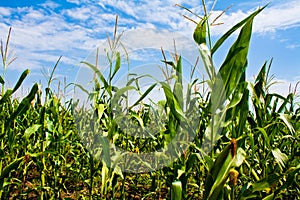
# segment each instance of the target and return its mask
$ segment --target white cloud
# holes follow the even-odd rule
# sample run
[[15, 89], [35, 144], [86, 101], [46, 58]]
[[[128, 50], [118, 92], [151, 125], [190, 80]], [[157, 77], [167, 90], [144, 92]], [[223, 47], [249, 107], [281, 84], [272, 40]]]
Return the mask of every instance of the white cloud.
[[47, 2], [41, 4], [42, 7], [45, 8], [54, 9], [60, 7], [60, 4], [57, 3], [53, 1], [49, 0], [45, 1]]
[[254, 30], [258, 32], [266, 32], [271, 31], [282, 30], [294, 27], [296, 27], [300, 26], [300, 1], [296, 0], [292, 1], [290, 1], [268, 8], [259, 15], [257, 16], [257, 20], [255, 21]]
[[12, 10], [9, 8], [0, 7], [0, 16], [2, 17], [9, 16], [10, 15]]
[[67, 2], [72, 3], [78, 5], [81, 3], [83, 3], [83, 1], [81, 0], [66, 0]]
[[[93, 31], [89, 28], [67, 22], [62, 14], [52, 12], [48, 13], [43, 10], [34, 9], [31, 7], [25, 7], [13, 11], [21, 16], [16, 19], [7, 18], [5, 24], [0, 22], [0, 27], [1, 33], [6, 33], [0, 36], [2, 40], [6, 39], [6, 35], [8, 31], [9, 26], [12, 26], [11, 45], [15, 47], [18, 58], [16, 61], [11, 67], [19, 70], [24, 70], [24, 68], [36, 69], [40, 68], [43, 62], [55, 61], [61, 54], [68, 57], [73, 57], [90, 49], [92, 44], [95, 43], [95, 39], [88, 35]], [[77, 59], [73, 61], [79, 62]]]
[[300, 47], [300, 44], [298, 43], [294, 44], [290, 44], [286, 45], [286, 48], [290, 49], [294, 49]]
[[[283, 2], [282, 3], [273, 5], [272, 4], [267, 7], [260, 13], [255, 17], [253, 28], [253, 32], [260, 33], [266, 33], [275, 32], [279, 30], [284, 30], [289, 28], [298, 27], [300, 26], [300, 1], [296, 0], [291, 1]], [[251, 14], [254, 10], [252, 9], [247, 12], [240, 10], [233, 12], [223, 14], [217, 21], [224, 23], [224, 25], [216, 26], [212, 27], [212, 33], [218, 35], [225, 33], [230, 28], [237, 23]], [[214, 11], [210, 19], [213, 19], [221, 13], [221, 11]]]
[[91, 8], [85, 7], [80, 7], [78, 8], [65, 10], [66, 15], [67, 15], [72, 18], [80, 20], [87, 20], [89, 18], [93, 15], [92, 10]]

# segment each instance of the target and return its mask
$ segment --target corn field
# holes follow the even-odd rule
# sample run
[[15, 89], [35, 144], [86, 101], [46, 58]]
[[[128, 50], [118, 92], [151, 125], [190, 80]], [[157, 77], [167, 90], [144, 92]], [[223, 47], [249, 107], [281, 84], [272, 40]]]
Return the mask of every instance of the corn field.
[[[82, 106], [77, 99], [71, 98], [65, 101], [51, 89], [52, 80], [60, 58], [55, 65], [45, 88], [35, 82], [28, 93], [21, 98], [14, 98], [14, 94], [19, 90], [30, 71], [25, 69], [12, 89], [7, 87], [5, 76], [7, 68], [14, 60], [9, 54], [10, 29], [5, 42], [1, 42], [1, 52], [3, 72], [0, 78], [1, 87], [0, 100], [0, 199], [183, 199], [300, 199], [300, 143], [300, 103], [297, 99], [297, 87], [286, 96], [269, 92], [269, 88], [273, 83], [269, 73], [272, 61], [265, 61], [253, 83], [246, 80], [247, 61], [254, 17], [263, 11], [264, 7], [257, 10], [234, 26], [213, 44], [209, 30], [209, 12], [201, 17], [195, 28], [193, 38], [199, 49], [199, 57], [205, 68], [209, 79], [203, 80], [199, 77], [193, 77], [183, 90], [182, 70], [186, 69], [180, 55], [175, 55], [172, 60], [162, 60], [163, 64], [170, 68], [173, 72], [166, 80], [155, 83], [144, 91], [140, 90], [138, 80], [142, 77], [131, 77], [123, 88], [113, 85], [113, 81], [121, 69], [120, 53], [114, 50], [120, 38], [115, 31], [114, 38], [109, 39], [111, 46], [108, 56], [110, 71], [107, 77], [93, 63], [83, 62], [81, 63], [94, 72], [93, 91], [89, 92], [79, 85], [70, 84], [87, 93], [92, 104], [90, 108]], [[214, 65], [214, 55], [228, 38], [234, 33], [238, 35], [220, 66]], [[147, 96], [156, 86], [162, 89], [165, 100], [150, 104], [144, 101]], [[172, 153], [154, 157], [158, 160], [142, 159], [138, 156], [161, 149]], [[133, 90], [139, 92], [140, 96], [132, 105], [124, 104], [130, 98], [128, 92]], [[194, 88], [204, 85], [208, 89], [203, 92]], [[133, 125], [125, 128], [129, 120]], [[131, 169], [140, 169], [138, 173]], [[147, 135], [146, 128], [148, 132], [155, 133]], [[116, 147], [124, 151], [116, 151]]]

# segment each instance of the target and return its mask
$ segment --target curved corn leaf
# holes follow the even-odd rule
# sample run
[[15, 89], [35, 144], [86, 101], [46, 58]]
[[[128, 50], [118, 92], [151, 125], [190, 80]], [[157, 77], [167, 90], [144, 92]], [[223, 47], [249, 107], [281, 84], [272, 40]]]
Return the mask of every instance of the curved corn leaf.
[[[223, 162], [219, 164], [219, 166], [215, 165], [217, 164], [214, 165], [215, 169], [212, 174], [217, 176], [213, 176], [214, 180], [214, 182], [210, 189], [209, 195], [208, 195], [207, 199], [213, 199], [211, 200], [217, 199], [220, 193], [224, 186], [225, 182], [226, 182], [229, 175], [229, 172], [233, 165], [234, 161], [234, 159], [230, 153], [230, 149], [226, 148], [224, 154], [221, 155], [221, 159]], [[226, 153], [228, 153], [225, 159], [225, 161], [223, 156], [227, 154]], [[218, 172], [217, 170], [218, 168]]]
[[19, 166], [19, 165], [24, 158], [24, 156], [16, 159], [5, 167], [2, 171], [0, 175], [0, 190], [3, 190], [4, 177], [5, 179], [13, 169], [14, 170], [18, 168]]
[[246, 18], [234, 26], [221, 37], [215, 44], [211, 50], [211, 54], [213, 55], [216, 51], [223, 43], [228, 37], [238, 29], [243, 26], [243, 25], [249, 21], [250, 21], [266, 7], [269, 5], [267, 3], [267, 5], [259, 9], [255, 12], [250, 15]]
[[0, 76], [0, 83], [2, 84], [6, 83], [5, 82], [1, 75]]
[[34, 133], [42, 126], [39, 124], [35, 124], [25, 130], [25, 132], [23, 136], [25, 139], [27, 141], [33, 133]]
[[130, 90], [134, 90], [137, 89], [133, 86], [126, 86], [118, 90], [117, 91], [114, 95], [111, 101], [112, 105], [112, 106], [116, 106], [118, 103], [118, 102], [123, 94], [128, 91]]
[[8, 89], [0, 100], [0, 105], [7, 101], [13, 93], [13, 90], [9, 89]]
[[181, 108], [181, 107], [176, 98], [171, 90], [170, 86], [167, 84], [163, 82], [160, 82], [164, 91], [167, 101], [168, 105], [169, 104], [171, 111], [179, 122], [180, 121], [183, 119], [185, 119], [185, 116]]
[[204, 195], [204, 199], [218, 199], [220, 192], [221, 192], [228, 177], [231, 169], [236, 166], [240, 166], [245, 159], [245, 152], [240, 148], [237, 149], [237, 141], [234, 139], [232, 139], [230, 144], [226, 146], [218, 156], [214, 163], [209, 175], [205, 184], [205, 188], [206, 188]]
[[30, 72], [29, 68], [28, 70], [27, 68], [21, 75], [16, 84], [14, 88], [13, 89], [13, 93], [19, 88], [26, 77]]
[[225, 89], [225, 93], [226, 99], [228, 98], [240, 82], [240, 79], [245, 70], [247, 66], [247, 58], [250, 41], [252, 30], [252, 26], [253, 18], [250, 19], [243, 27], [240, 33], [238, 38], [235, 42], [231, 47], [227, 55], [225, 60], [220, 68], [219, 72], [223, 80]]
[[98, 77], [104, 85], [105, 90], [108, 92], [111, 97], [112, 95], [112, 93], [111, 88], [110, 88], [108, 83], [105, 78], [101, 72], [96, 66], [84, 61], [82, 62], [80, 62], [86, 65], [91, 68], [94, 72], [95, 73], [96, 73]]
[[37, 94], [39, 88], [37, 83], [35, 83], [30, 92], [21, 102], [15, 112], [10, 116], [9, 123], [13, 120], [18, 116], [23, 114], [27, 111], [31, 104], [30, 104], [33, 99], [34, 99], [36, 94]]
[[182, 110], [183, 108], [184, 103], [183, 100], [183, 93], [182, 76], [182, 67], [181, 56], [180, 56], [177, 62], [177, 64], [175, 68], [176, 70], [176, 80], [173, 91], [174, 95], [178, 102], [181, 107]]
[[263, 144], [267, 147], [270, 147], [270, 140], [268, 135], [264, 128], [258, 127], [257, 128], [260, 132], [261, 133], [262, 133], [264, 140], [265, 144]]
[[110, 82], [112, 80], [115, 75], [119, 70], [121, 66], [121, 59], [120, 54], [118, 51], [116, 54], [116, 61], [113, 74], [112, 75], [110, 78]]
[[132, 108], [140, 103], [153, 89], [157, 84], [155, 83], [151, 85], [142, 95], [132, 106], [131, 105], [129, 109], [133, 109]]
[[206, 44], [202, 43], [199, 47], [199, 50], [202, 60], [203, 61], [206, 72], [207, 73], [209, 77], [211, 82], [213, 83], [216, 75], [215, 72], [215, 67], [214, 67], [211, 55], [211, 53]]

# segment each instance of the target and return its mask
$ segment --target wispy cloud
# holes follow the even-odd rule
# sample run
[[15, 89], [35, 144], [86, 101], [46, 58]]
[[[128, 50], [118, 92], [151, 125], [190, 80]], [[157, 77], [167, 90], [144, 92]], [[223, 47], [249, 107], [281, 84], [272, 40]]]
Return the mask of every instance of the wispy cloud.
[[296, 44], [290, 44], [286, 45], [286, 48], [290, 49], [294, 49], [300, 47], [300, 44], [298, 43], [294, 43]]
[[[253, 32], [263, 34], [274, 32], [300, 26], [300, 2], [297, 0], [293, 0], [291, 1], [283, 2], [279, 4], [271, 4], [262, 11], [255, 19], [254, 25]], [[220, 35], [224, 33], [233, 25], [245, 18], [254, 11], [252, 7], [250, 10], [246, 11], [239, 10], [232, 12], [228, 11], [228, 13], [223, 14], [217, 21], [225, 24], [221, 25], [212, 27], [212, 33], [216, 35]], [[219, 15], [220, 15], [222, 11], [214, 11], [211, 17], [213, 19]]]
[[271, 32], [279, 30], [283, 30], [294, 27], [299, 27], [300, 25], [300, 1], [296, 0], [292, 1], [288, 1], [272, 7], [268, 8], [258, 16], [256, 22], [255, 20], [256, 25], [253, 27], [255, 27], [255, 31], [260, 32], [262, 33], [271, 31]]
[[0, 7], [0, 17], [3, 17], [1, 18], [6, 17], [11, 15], [11, 9], [2, 7]]

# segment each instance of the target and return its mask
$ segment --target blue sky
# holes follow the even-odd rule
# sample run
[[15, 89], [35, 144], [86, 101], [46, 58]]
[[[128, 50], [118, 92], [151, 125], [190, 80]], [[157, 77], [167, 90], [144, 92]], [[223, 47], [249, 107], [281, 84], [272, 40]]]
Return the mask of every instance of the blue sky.
[[[80, 61], [88, 59], [98, 45], [101, 49], [107, 34], [112, 35], [114, 29], [115, 15], [119, 15], [119, 31], [129, 32], [133, 33], [131, 37], [127, 36], [125, 43], [134, 45], [134, 48], [142, 48], [149, 42], [160, 46], [165, 39], [154, 35], [166, 31], [171, 34], [179, 34], [192, 41], [192, 35], [195, 24], [183, 18], [182, 14], [189, 14], [175, 5], [177, 3], [185, 6], [201, 16], [203, 12], [200, 0], [163, 0], [143, 1], [131, 0], [126, 1], [118, 0], [73, 0], [45, 1], [37, 0], [31, 1], [9, 0], [1, 0], [0, 5], [0, 38], [5, 41], [9, 27], [12, 27], [11, 44], [11, 52], [15, 54], [17, 59], [8, 69], [5, 77], [9, 86], [12, 87], [24, 69], [31, 69], [31, 74], [24, 84], [29, 88], [32, 83], [37, 81], [45, 84], [46, 78], [42, 75], [42, 71], [50, 71], [59, 57], [63, 56], [56, 73], [56, 77], [61, 80], [65, 76], [68, 83], [74, 81], [78, 74]], [[231, 5], [233, 6], [216, 21], [225, 24], [212, 27], [212, 35], [214, 40], [219, 37], [232, 26], [244, 18], [260, 6], [269, 5], [254, 21], [253, 35], [249, 55], [249, 63], [247, 74], [248, 78], [255, 76], [264, 62], [273, 58], [271, 72], [281, 84], [276, 85], [273, 89], [284, 94], [288, 91], [289, 84], [295, 85], [300, 78], [300, 0], [280, 0], [259, 1], [247, 0], [241, 1], [237, 0], [219, 0], [216, 5], [212, 14], [212, 18]], [[134, 30], [149, 29], [154, 30], [153, 35], [143, 34], [144, 38], [139, 43], [134, 36]], [[227, 42], [215, 60], [217, 65], [221, 64], [231, 42]], [[213, 1], [206, 1], [209, 8]]]

